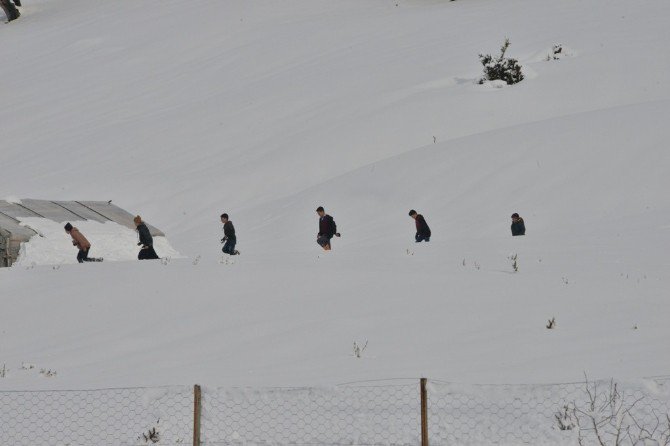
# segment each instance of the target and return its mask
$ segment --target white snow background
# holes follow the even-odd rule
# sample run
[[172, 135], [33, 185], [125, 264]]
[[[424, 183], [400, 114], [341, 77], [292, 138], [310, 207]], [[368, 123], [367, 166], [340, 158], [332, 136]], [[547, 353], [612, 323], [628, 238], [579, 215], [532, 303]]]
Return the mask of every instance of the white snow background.
[[[668, 0], [491, 0], [425, 1], [417, 0], [159, 1], [25, 0], [20, 20], [0, 26], [0, 197], [91, 200], [110, 200], [163, 230], [175, 250], [188, 257], [167, 262], [134, 262], [135, 240], [129, 233], [123, 247], [104, 244], [85, 226], [103, 263], [53, 267], [77, 255], [61, 226], [48, 237], [63, 248], [51, 255], [35, 241], [41, 260], [0, 271], [0, 362], [9, 369], [0, 390], [202, 383], [211, 386], [312, 386], [381, 378], [427, 377], [466, 383], [548, 383], [580, 380], [586, 371], [593, 378], [633, 379], [670, 373], [668, 303], [670, 220], [669, 6]], [[506, 36], [512, 40], [509, 55], [519, 59], [527, 78], [516, 86], [497, 88], [475, 84], [481, 73], [478, 53], [496, 53]], [[334, 216], [342, 235], [325, 254], [315, 243], [319, 204]], [[238, 232], [239, 258], [220, 260], [221, 212], [229, 212]], [[424, 214], [434, 234], [430, 244], [415, 245], [411, 207]], [[513, 211], [526, 218], [527, 236], [513, 239], [508, 229]], [[20, 367], [25, 361], [58, 372], [52, 379]], [[561, 43], [571, 52], [560, 60], [545, 61], [553, 45]], [[361, 359], [353, 355], [352, 344], [369, 341]], [[514, 274], [508, 256], [516, 252], [520, 271]], [[544, 326], [554, 316], [556, 329]]]

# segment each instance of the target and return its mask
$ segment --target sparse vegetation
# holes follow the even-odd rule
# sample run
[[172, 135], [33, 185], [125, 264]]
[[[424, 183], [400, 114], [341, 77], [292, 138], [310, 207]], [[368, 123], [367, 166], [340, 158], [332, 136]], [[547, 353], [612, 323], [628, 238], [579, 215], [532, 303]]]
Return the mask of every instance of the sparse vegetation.
[[619, 390], [617, 383], [611, 380], [606, 391], [601, 391], [596, 382], [591, 383], [585, 376], [585, 392], [586, 400], [584, 404], [570, 403], [562, 407], [555, 415], [558, 429], [563, 430], [577, 430], [577, 439], [580, 446], [592, 445], [605, 446], [644, 446], [648, 445], [661, 446], [670, 446], [670, 417], [668, 413], [663, 414], [651, 413], [656, 420], [650, 425], [642, 421], [636, 408], [645, 397], [639, 397], [631, 401], [628, 395]]
[[547, 61], [556, 60], [560, 60], [564, 53], [563, 52], [563, 48], [561, 44], [555, 44], [557, 45], [553, 45], [552, 49], [546, 58]]
[[518, 272], [519, 268], [518, 263], [518, 255], [515, 253], [508, 255], [508, 259], [510, 260], [512, 268], [514, 272]]
[[367, 347], [368, 343], [367, 339], [362, 347], [355, 341], [353, 343], [353, 352], [355, 357], [360, 358], [361, 358], [363, 353]]
[[[138, 437], [138, 440], [142, 440], [146, 443], [158, 443], [160, 440], [160, 434], [156, 426], [153, 427], [146, 432], [141, 434], [142, 435]], [[158, 424], [160, 420], [157, 420], [156, 424]]]

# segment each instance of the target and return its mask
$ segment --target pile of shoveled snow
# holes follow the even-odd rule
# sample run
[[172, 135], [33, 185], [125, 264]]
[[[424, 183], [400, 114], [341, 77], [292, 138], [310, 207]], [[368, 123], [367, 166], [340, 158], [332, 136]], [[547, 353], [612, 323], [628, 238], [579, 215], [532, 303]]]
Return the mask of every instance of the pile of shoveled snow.
[[[64, 230], [64, 224], [41, 218], [22, 218], [21, 224], [35, 230], [38, 235], [32, 237], [30, 241], [21, 245], [19, 256], [15, 266], [50, 265], [76, 263], [77, 248], [72, 245], [72, 239]], [[114, 222], [101, 223], [93, 221], [73, 221], [72, 224], [80, 230], [92, 245], [89, 253], [89, 257], [101, 257], [108, 261], [121, 261], [137, 259], [139, 249], [137, 232]], [[154, 237], [154, 246], [160, 257], [180, 257], [179, 253], [173, 248], [165, 237]]]

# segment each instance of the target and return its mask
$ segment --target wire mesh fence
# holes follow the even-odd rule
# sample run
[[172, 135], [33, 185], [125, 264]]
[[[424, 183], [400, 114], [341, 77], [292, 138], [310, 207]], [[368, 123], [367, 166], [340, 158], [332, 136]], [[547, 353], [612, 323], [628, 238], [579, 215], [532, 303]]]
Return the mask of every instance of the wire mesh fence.
[[[670, 444], [670, 378], [658, 378], [622, 385], [608, 381], [547, 385], [468, 385], [429, 380], [423, 401], [418, 379], [377, 381], [322, 388], [208, 388], [174, 387], [111, 389], [80, 391], [26, 391], [0, 392], [0, 445], [63, 446], [135, 446], [151, 444], [166, 445], [388, 445], [440, 445], [578, 445], [600, 444], [597, 436], [607, 445]], [[422, 419], [422, 406], [427, 416]], [[427, 435], [422, 438], [422, 427]]]
[[429, 437], [432, 445], [516, 445], [523, 444], [578, 445], [599, 445], [601, 440], [605, 445], [670, 445], [670, 379], [666, 378], [622, 385], [606, 380], [589, 382], [543, 385], [466, 385], [431, 380], [428, 392], [428, 413]]
[[264, 443], [302, 445], [420, 445], [420, 401], [418, 397], [416, 381], [403, 384], [349, 385], [326, 388], [223, 389], [209, 390], [203, 394], [202, 445], [259, 444]]
[[162, 445], [176, 445], [191, 444], [193, 421], [192, 387], [162, 387], [158, 388], [133, 388], [74, 391], [28, 391], [0, 392], [0, 446], [87, 446], [98, 445], [123, 446], [152, 444], [156, 440]]

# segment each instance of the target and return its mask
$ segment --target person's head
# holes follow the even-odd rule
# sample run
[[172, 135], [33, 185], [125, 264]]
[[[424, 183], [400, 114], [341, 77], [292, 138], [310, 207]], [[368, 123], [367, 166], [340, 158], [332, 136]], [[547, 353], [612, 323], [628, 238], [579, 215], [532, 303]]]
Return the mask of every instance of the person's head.
[[321, 217], [323, 217], [325, 215], [325, 211], [323, 207], [321, 206], [319, 206], [316, 210], [317, 214]]
[[519, 219], [520, 221], [520, 217], [518, 213], [513, 213], [511, 217], [514, 222], [518, 221]]
[[65, 231], [69, 234], [73, 228], [74, 227], [70, 224], [72, 223], [67, 222], [65, 226], [64, 227]]
[[133, 220], [136, 226], [138, 226], [143, 223], [141, 218], [138, 214], [137, 216], [135, 216]]
[[223, 213], [220, 218], [222, 223], [225, 223], [229, 221], [229, 217], [227, 213]]
[[415, 219], [416, 219], [417, 215], [418, 215], [416, 211], [412, 209], [412, 210], [409, 211], [409, 216]]

